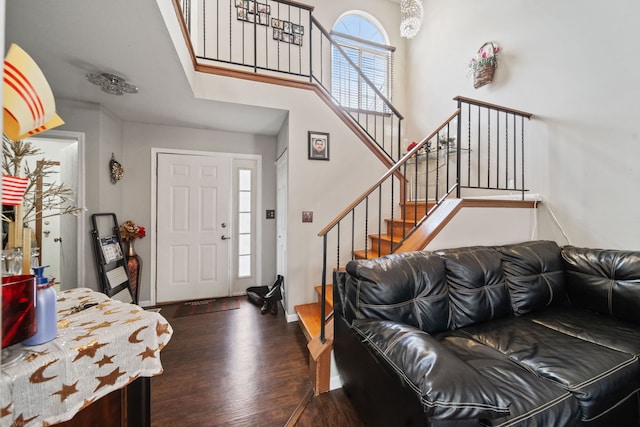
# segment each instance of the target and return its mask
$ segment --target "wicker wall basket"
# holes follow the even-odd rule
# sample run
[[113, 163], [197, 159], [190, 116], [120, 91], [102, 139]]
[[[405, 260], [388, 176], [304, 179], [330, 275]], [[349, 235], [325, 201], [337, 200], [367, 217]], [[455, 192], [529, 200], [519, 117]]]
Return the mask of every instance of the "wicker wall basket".
[[494, 76], [495, 68], [493, 65], [484, 65], [474, 71], [474, 88], [479, 88], [487, 84], [492, 82]]
[[[495, 68], [495, 63], [490, 63], [479, 67], [474, 72], [474, 88], [479, 88], [483, 86], [492, 82], [494, 76]], [[496, 56], [499, 50], [499, 48], [492, 42], [487, 42], [482, 45], [478, 51], [479, 56], [484, 52], [489, 52], [489, 56]]]

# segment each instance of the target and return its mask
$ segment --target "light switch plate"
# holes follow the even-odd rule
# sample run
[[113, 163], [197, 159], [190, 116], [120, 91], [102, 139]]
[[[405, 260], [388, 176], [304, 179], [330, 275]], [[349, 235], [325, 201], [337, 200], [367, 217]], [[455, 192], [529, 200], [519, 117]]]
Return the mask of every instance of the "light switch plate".
[[302, 222], [305, 223], [309, 223], [313, 222], [313, 212], [311, 211], [303, 211], [302, 214]]
[[266, 219], [275, 219], [275, 210], [266, 210]]

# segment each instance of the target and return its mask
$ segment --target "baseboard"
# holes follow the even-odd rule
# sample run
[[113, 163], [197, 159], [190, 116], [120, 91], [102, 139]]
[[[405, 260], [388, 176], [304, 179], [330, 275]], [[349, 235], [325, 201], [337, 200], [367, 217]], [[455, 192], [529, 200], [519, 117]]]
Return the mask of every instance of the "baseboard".
[[153, 303], [149, 300], [144, 300], [146, 301], [139, 301], [138, 305], [141, 307], [145, 308], [148, 307], [152, 307], [156, 304], [151, 304]]
[[285, 311], [285, 316], [288, 323], [295, 322], [299, 321], [299, 318], [297, 314], [296, 313], [290, 314]]

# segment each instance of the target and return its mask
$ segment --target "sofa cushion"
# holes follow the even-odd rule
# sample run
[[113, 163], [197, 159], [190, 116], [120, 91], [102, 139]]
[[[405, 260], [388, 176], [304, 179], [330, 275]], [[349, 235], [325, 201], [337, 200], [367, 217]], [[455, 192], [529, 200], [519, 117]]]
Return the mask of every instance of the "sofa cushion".
[[452, 331], [452, 335], [440, 337], [440, 342], [452, 351], [461, 359], [471, 366], [501, 393], [504, 399], [511, 400], [510, 411], [509, 415], [492, 420], [491, 425], [496, 426], [511, 426], [516, 425], [541, 426], [576, 425], [580, 419], [581, 412], [577, 400], [567, 391], [552, 382], [538, 376], [514, 362], [505, 355], [490, 347], [468, 338], [461, 336], [456, 336], [460, 331]]
[[636, 355], [640, 358], [640, 331], [637, 324], [603, 315], [588, 310], [570, 307], [552, 307], [543, 311], [530, 314], [527, 318], [541, 325], [578, 338], [618, 351]]
[[618, 318], [640, 323], [640, 252], [580, 248], [572, 246], [565, 246], [562, 250], [563, 257], [566, 262], [568, 294], [572, 304]]
[[507, 282], [513, 310], [516, 315], [521, 315], [544, 308], [548, 306], [560, 303], [566, 303], [564, 263], [561, 254], [561, 248], [553, 241], [531, 241], [522, 243], [502, 246], [497, 248], [501, 255], [503, 263], [503, 268]]
[[490, 419], [508, 415], [511, 401], [472, 367], [459, 358], [450, 350], [424, 331], [399, 323], [376, 320], [357, 320], [352, 323], [353, 330], [362, 337], [363, 342], [371, 348], [377, 358], [381, 359], [402, 378], [405, 384], [414, 391], [424, 407], [425, 415], [436, 419], [468, 419], [483, 418]]
[[450, 325], [449, 304], [443, 261], [438, 256], [428, 252], [407, 252], [374, 259], [351, 261], [346, 266], [348, 277], [344, 287], [343, 309], [345, 318], [349, 321], [356, 319], [386, 319], [410, 325], [431, 333], [448, 329]]
[[637, 356], [607, 348], [551, 329], [522, 317], [514, 317], [465, 328], [464, 332], [472, 338], [497, 350], [536, 374], [554, 382], [568, 391], [579, 401], [584, 421], [594, 419], [619, 403], [640, 388], [640, 362]]
[[453, 327], [458, 328], [507, 316], [511, 314], [511, 308], [508, 291], [501, 264], [500, 254], [496, 249], [488, 247], [468, 247], [464, 248], [450, 249], [436, 252], [443, 257], [445, 264], [450, 297], [453, 321]]

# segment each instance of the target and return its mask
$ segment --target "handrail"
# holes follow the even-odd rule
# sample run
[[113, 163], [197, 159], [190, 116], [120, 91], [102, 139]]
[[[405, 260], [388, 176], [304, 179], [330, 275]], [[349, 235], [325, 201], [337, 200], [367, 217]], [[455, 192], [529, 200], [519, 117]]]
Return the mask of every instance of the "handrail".
[[392, 175], [396, 173], [402, 166], [430, 140], [434, 138], [438, 133], [460, 113], [460, 109], [459, 108], [452, 114], [437, 128], [430, 135], [426, 137], [407, 153], [386, 172], [382, 176], [378, 181], [367, 190], [331, 221], [318, 234], [319, 238], [327, 233], [338, 223], [347, 216], [349, 212], [363, 201], [381, 185], [385, 181]]
[[461, 96], [455, 96], [453, 100], [468, 104], [486, 108], [498, 111], [516, 115], [526, 117], [524, 118], [530, 119], [534, 114], [510, 108], [498, 105]]
[[405, 119], [402, 115], [371, 81], [344, 51], [340, 45], [335, 42], [328, 31], [318, 22], [316, 18], [312, 16], [312, 21], [325, 36], [330, 42], [341, 54], [349, 63], [356, 71], [361, 78], [365, 81], [384, 102], [393, 113], [397, 115], [401, 119]]
[[296, 7], [310, 11], [313, 11], [315, 8], [315, 6], [297, 2], [289, 0], [278, 0], [279, 2], [280, 3], [291, 6]]

